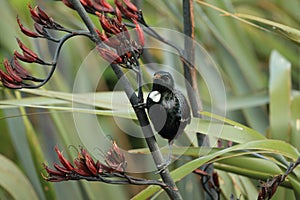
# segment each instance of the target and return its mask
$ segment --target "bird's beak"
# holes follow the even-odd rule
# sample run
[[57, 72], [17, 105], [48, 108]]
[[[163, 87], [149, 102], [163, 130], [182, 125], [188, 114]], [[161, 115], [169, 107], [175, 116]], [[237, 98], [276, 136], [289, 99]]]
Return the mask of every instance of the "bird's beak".
[[160, 79], [161, 77], [161, 75], [159, 74], [155, 74], [154, 79]]

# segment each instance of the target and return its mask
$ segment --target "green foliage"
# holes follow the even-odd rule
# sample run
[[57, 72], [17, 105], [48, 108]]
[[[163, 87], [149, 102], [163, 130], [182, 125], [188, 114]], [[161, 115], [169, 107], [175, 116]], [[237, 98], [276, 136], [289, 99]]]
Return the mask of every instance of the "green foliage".
[[[186, 148], [174, 147], [173, 153], [181, 156], [185, 163], [180, 166], [173, 165], [172, 177], [180, 183], [189, 183], [188, 187], [180, 186], [180, 190], [189, 195], [200, 191], [198, 181], [188, 176], [192, 171], [205, 163], [213, 163], [221, 179], [222, 199], [230, 199], [231, 194], [242, 199], [256, 199], [258, 180], [265, 180], [275, 175], [284, 173], [290, 161], [294, 161], [299, 157], [300, 139], [300, 81], [299, 48], [300, 6], [298, 0], [280, 1], [259, 1], [237, 0], [228, 1], [208, 0], [204, 5], [202, 1], [195, 2], [195, 40], [202, 44], [217, 65], [225, 85], [227, 100], [226, 118], [209, 112], [212, 100], [205, 82], [199, 77], [199, 88], [206, 112], [201, 112], [205, 119], [195, 119], [186, 130], [186, 138], [192, 142], [196, 131], [227, 141], [233, 141], [236, 145], [226, 148], [201, 149], [194, 147]], [[13, 91], [1, 87], [0, 114], [1, 135], [0, 198], [15, 199], [129, 199], [146, 199], [159, 192], [156, 198], [164, 198], [163, 193], [158, 187], [152, 186], [145, 188], [138, 186], [114, 186], [101, 183], [79, 182], [66, 182], [57, 184], [47, 183], [42, 179], [42, 162], [51, 163], [56, 160], [53, 149], [56, 144], [62, 147], [69, 158], [76, 158], [76, 150], [67, 147], [71, 145], [77, 146], [83, 143], [77, 133], [78, 127], [73, 116], [77, 114], [84, 116], [95, 115], [106, 135], [116, 140], [119, 146], [128, 150], [135, 146], [144, 146], [144, 141], [125, 134], [117, 125], [113, 117], [117, 117], [123, 125], [136, 118], [128, 101], [122, 91], [110, 91], [117, 81], [108, 68], [99, 79], [96, 88], [92, 88], [96, 75], [95, 71], [105, 64], [96, 58], [88, 57], [88, 64], [95, 67], [78, 72], [80, 65], [93, 47], [87, 40], [78, 38], [69, 41], [63, 49], [59, 62], [58, 69], [49, 83], [41, 89]], [[32, 27], [28, 15], [26, 2], [1, 0], [1, 13], [0, 58], [9, 57], [17, 46], [15, 36], [21, 36], [15, 18], [17, 14], [24, 19], [24, 24]], [[182, 32], [181, 1], [164, 1], [146, 1], [141, 4], [145, 18], [152, 25], [173, 29]], [[68, 9], [59, 1], [38, 1], [55, 19], [60, 20], [68, 26], [77, 28], [81, 26], [74, 11]], [[272, 199], [295, 199], [300, 193], [300, 169], [296, 168]], [[31, 40], [22, 35], [22, 41], [34, 48], [47, 57], [52, 48], [43, 41]], [[153, 55], [158, 62], [176, 66], [181, 73], [182, 69], [174, 57], [154, 51]], [[80, 85], [82, 93], [73, 93], [74, 82], [79, 77], [83, 78], [85, 85]], [[87, 135], [94, 131], [86, 120], [79, 125], [86, 128]], [[143, 68], [144, 78], [147, 82], [152, 73], [151, 69]], [[141, 131], [128, 124], [128, 130], [134, 132]], [[145, 149], [137, 149], [131, 153], [147, 153]], [[39, 67], [26, 65], [33, 73]], [[153, 174], [141, 174], [149, 178], [158, 178]], [[95, 140], [92, 136], [88, 139], [91, 143]], [[130, 80], [135, 80], [133, 76], [129, 75]], [[97, 147], [89, 146], [92, 151]], [[185, 196], [189, 200], [192, 196]]]
[[[17, 199], [30, 199], [35, 200], [39, 199], [33, 187], [30, 183], [29, 181], [13, 162], [9, 160], [2, 155], [0, 155], [0, 165], [1, 163], [0, 169], [1, 173], [0, 174], [0, 181], [1, 187], [5, 190], [10, 194], [12, 198]], [[15, 189], [18, 188], [18, 190]]]

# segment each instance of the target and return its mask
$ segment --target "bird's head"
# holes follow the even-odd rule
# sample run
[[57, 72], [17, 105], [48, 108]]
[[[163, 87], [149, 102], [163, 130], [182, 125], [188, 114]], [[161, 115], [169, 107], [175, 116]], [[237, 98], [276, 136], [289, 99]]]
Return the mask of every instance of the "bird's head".
[[159, 72], [155, 72], [153, 79], [153, 89], [156, 90], [161, 91], [168, 90], [172, 91], [174, 87], [174, 82], [173, 78], [169, 72], [163, 71], [157, 71]]

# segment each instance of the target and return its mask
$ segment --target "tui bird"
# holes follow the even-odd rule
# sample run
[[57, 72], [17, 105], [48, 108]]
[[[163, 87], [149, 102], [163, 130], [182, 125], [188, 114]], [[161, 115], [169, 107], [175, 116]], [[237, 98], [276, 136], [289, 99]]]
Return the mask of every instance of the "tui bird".
[[182, 134], [186, 126], [186, 125], [190, 123], [191, 119], [190, 109], [187, 101], [183, 94], [178, 90], [174, 89], [174, 82], [173, 78], [169, 72], [159, 71], [154, 74], [153, 81], [152, 90], [149, 94], [146, 101], [146, 106], [151, 121], [152, 121], [154, 128], [159, 134], [162, 138], [168, 139], [169, 148], [170, 148], [169, 156], [167, 162], [167, 166], [171, 160], [171, 148], [173, 143], [176, 138]]

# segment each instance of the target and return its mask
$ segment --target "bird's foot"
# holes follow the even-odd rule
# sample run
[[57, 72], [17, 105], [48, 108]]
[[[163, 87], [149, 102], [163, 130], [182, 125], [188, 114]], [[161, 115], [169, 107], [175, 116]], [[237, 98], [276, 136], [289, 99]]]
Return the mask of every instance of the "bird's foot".
[[174, 142], [174, 140], [170, 140], [169, 143], [168, 148], [169, 146], [169, 151], [167, 159], [166, 158], [165, 162], [158, 166], [158, 171], [154, 174], [158, 174], [162, 172], [171, 164], [172, 160], [172, 145]]
[[145, 109], [146, 107], [146, 103], [140, 102], [140, 103], [135, 104], [137, 105], [133, 105], [133, 108], [141, 109]]
[[158, 165], [158, 170], [159, 171], [155, 172], [155, 174], [159, 174], [167, 169], [171, 162], [172, 161], [168, 159], [168, 160], [160, 165]]
[[165, 163], [159, 166], [158, 165], [158, 170], [159, 171], [155, 172], [155, 174], [159, 174], [163, 172], [167, 169], [168, 165]]

